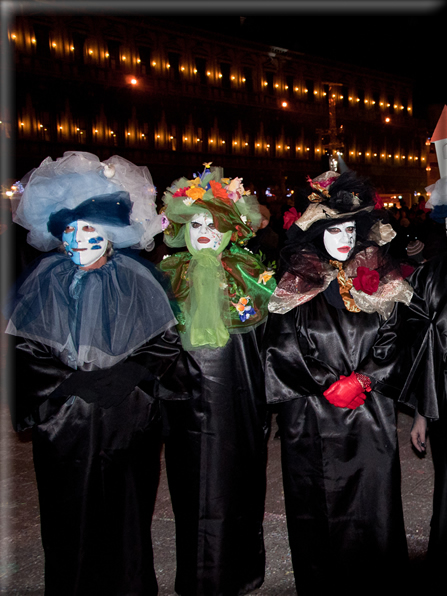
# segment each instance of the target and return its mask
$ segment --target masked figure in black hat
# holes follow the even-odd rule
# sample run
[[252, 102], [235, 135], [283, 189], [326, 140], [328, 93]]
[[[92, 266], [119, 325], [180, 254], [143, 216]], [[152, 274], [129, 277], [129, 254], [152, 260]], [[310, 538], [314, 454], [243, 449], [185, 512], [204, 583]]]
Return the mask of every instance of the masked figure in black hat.
[[158, 483], [161, 434], [158, 398], [187, 398], [176, 321], [162, 286], [143, 263], [114, 249], [151, 244], [153, 234], [163, 229], [153, 201], [154, 189], [149, 171], [115, 155], [104, 163], [89, 153], [68, 152], [55, 161], [49, 157], [27, 177], [14, 220], [29, 230], [28, 241], [42, 252], [62, 245], [62, 252], [53, 252], [39, 260], [21, 285], [11, 306], [6, 332], [16, 337], [15, 362], [15, 399], [11, 406], [16, 430], [32, 427], [34, 460], [39, 494], [42, 539], [45, 555], [45, 596], [155, 595], [157, 591], [150, 530]]
[[[324, 590], [365, 593], [371, 588], [376, 570], [396, 570], [406, 559], [407, 553], [400, 492], [400, 474], [394, 404], [391, 399], [379, 399], [370, 389], [368, 379], [354, 373], [372, 345], [381, 321], [389, 316], [396, 301], [410, 302], [412, 290], [386, 256], [385, 247], [394, 234], [390, 226], [382, 222], [383, 213], [376, 209], [375, 195], [369, 185], [351, 173], [326, 172], [311, 182], [304, 205], [296, 206], [302, 215], [289, 230], [288, 242], [282, 253], [283, 275], [269, 303], [270, 315], [264, 340], [267, 399], [278, 408], [286, 513], [296, 586], [299, 594], [320, 593]], [[327, 390], [341, 376], [349, 390], [340, 395]]]

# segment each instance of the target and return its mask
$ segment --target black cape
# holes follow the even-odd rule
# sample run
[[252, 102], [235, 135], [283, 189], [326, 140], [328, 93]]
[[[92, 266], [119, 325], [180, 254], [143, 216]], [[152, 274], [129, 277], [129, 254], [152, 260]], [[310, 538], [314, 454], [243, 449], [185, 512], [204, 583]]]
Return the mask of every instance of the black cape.
[[266, 445], [268, 428], [263, 373], [259, 351], [264, 324], [244, 334], [232, 334], [228, 343], [223, 348], [195, 350], [188, 353], [194, 386], [191, 400], [180, 402], [164, 402], [162, 406], [169, 428], [165, 443], [168, 478], [176, 524], [177, 571], [175, 589], [180, 596], [233, 596], [246, 593], [260, 586], [264, 578], [265, 557], [262, 527], [266, 485]]
[[400, 491], [400, 472], [394, 402], [373, 392], [368, 394], [364, 405], [353, 410], [332, 406], [322, 393], [343, 374], [347, 376], [358, 368], [373, 344], [380, 322], [378, 314], [350, 313], [334, 297], [335, 280], [327, 291], [283, 315], [273, 313], [269, 318], [265, 338], [265, 364], [267, 401], [276, 404], [282, 447], [282, 461], [286, 511], [293, 566], [298, 593], [318, 593], [322, 590], [338, 588], [348, 594], [369, 589], [374, 578], [369, 576], [365, 585], [364, 566], [398, 573], [399, 566], [406, 561], [407, 551]]

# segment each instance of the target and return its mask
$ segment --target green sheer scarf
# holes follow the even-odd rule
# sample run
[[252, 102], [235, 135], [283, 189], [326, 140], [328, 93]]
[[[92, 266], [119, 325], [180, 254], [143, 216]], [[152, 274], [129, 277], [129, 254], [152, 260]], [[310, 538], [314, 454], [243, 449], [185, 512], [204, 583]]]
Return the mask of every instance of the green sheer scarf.
[[192, 256], [189, 265], [187, 275], [189, 283], [189, 293], [185, 301], [183, 310], [185, 319], [185, 332], [182, 336], [183, 346], [188, 350], [202, 348], [214, 348], [223, 347], [229, 339], [229, 333], [224, 322], [229, 318], [229, 313], [224, 312], [228, 309], [229, 302], [226, 290], [225, 272], [221, 262], [220, 255], [230, 241], [232, 232], [228, 231], [223, 234], [221, 243], [216, 251], [208, 247], [200, 250], [193, 249], [190, 240], [190, 222], [185, 225], [185, 239], [187, 247]]

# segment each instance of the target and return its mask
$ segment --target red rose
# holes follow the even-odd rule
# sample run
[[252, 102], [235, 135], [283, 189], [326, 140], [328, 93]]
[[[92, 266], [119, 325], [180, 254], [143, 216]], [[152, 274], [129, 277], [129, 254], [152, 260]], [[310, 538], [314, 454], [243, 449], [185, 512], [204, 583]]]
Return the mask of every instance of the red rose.
[[379, 275], [377, 271], [368, 268], [359, 266], [357, 270], [357, 277], [353, 279], [353, 284], [356, 290], [365, 292], [366, 294], [371, 295], [377, 291], [379, 284]]
[[178, 189], [173, 195], [173, 197], [183, 196], [187, 197], [186, 192], [187, 191], [189, 187], [185, 187]]
[[283, 228], [287, 230], [300, 218], [301, 214], [297, 212], [295, 208], [294, 207], [285, 212], [283, 217], [284, 223]]

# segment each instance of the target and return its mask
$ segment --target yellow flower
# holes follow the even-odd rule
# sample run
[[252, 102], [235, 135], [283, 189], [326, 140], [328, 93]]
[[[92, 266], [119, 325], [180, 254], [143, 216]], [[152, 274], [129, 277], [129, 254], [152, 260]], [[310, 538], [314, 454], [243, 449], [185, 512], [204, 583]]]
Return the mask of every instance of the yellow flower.
[[192, 199], [193, 200], [201, 199], [202, 197], [205, 193], [206, 192], [204, 188], [200, 187], [191, 187], [186, 191], [186, 195]]
[[202, 164], [204, 165], [206, 169], [209, 169], [212, 163], [213, 162], [206, 162]]
[[261, 282], [265, 285], [271, 279], [273, 275], [273, 273], [266, 270], [261, 274], [260, 274], [258, 279], [258, 283], [262, 283]]
[[202, 180], [198, 177], [197, 177], [193, 180], [189, 181], [192, 187], [196, 187], [200, 185], [201, 181]]

